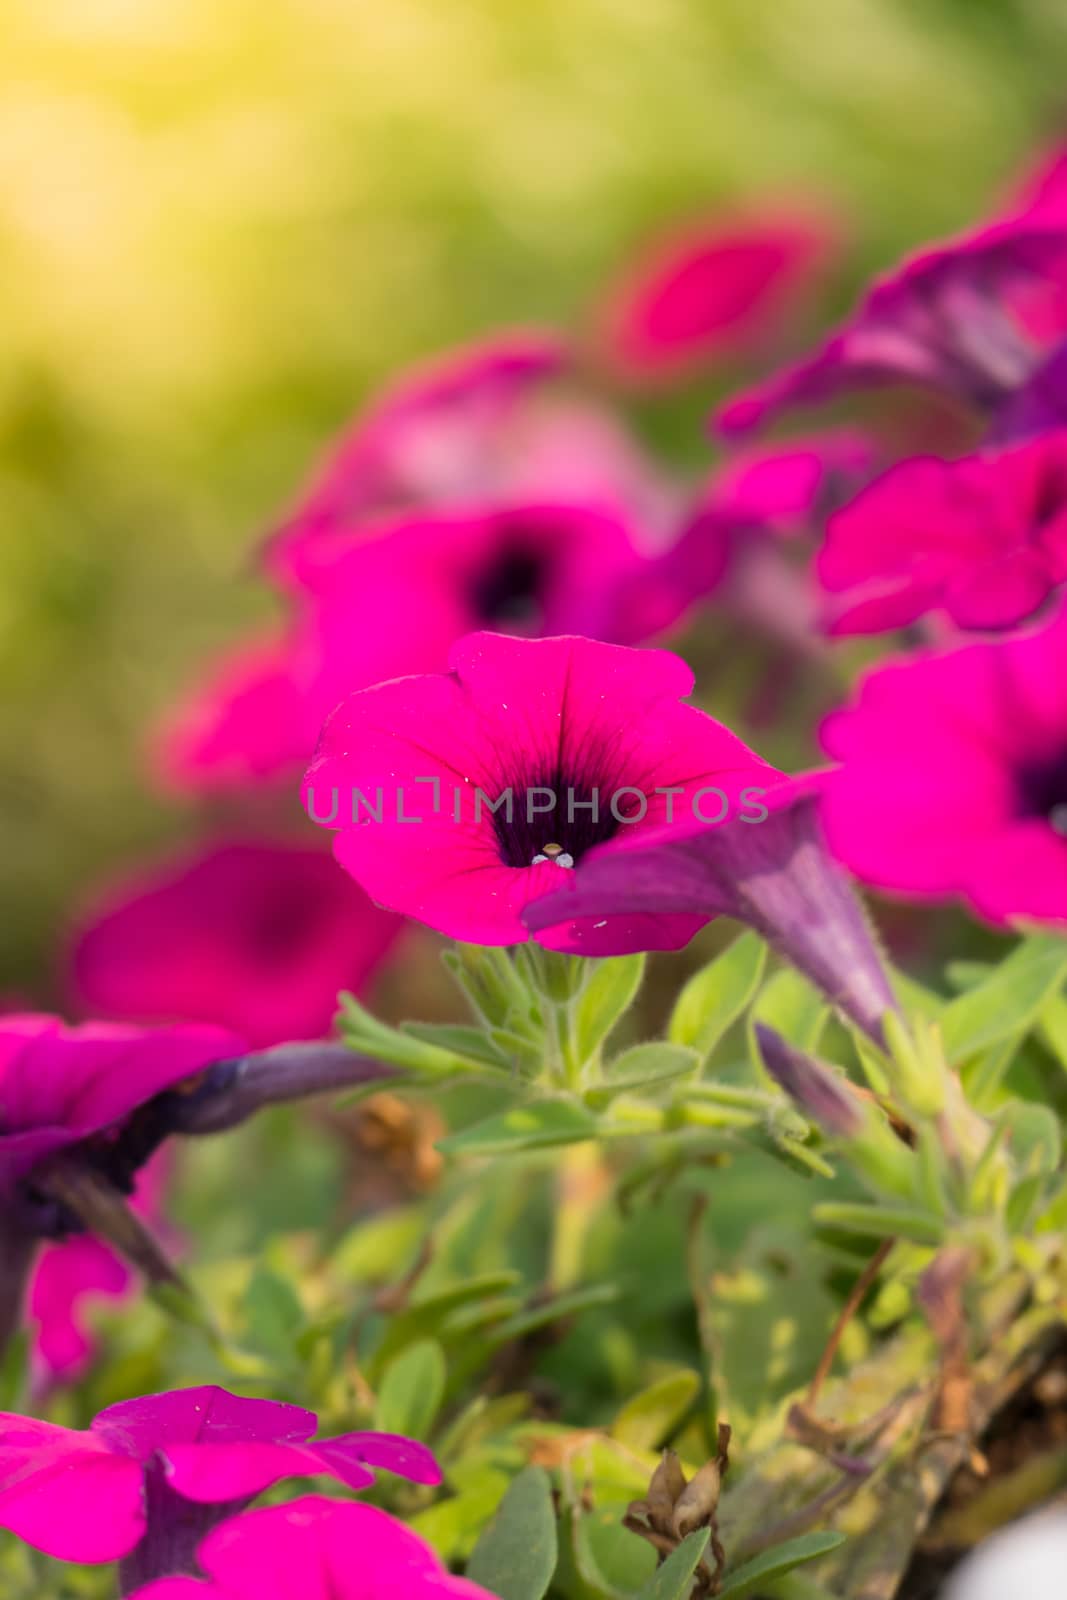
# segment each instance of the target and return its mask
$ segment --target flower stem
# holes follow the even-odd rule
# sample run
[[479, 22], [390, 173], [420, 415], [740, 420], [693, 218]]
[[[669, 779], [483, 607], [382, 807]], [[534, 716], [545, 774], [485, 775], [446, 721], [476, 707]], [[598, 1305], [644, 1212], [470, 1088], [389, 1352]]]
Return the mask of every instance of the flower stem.
[[26, 1287], [36, 1250], [37, 1241], [28, 1231], [20, 1227], [17, 1213], [6, 1208], [0, 1214], [0, 1359], [4, 1353], [9, 1342], [21, 1324]]

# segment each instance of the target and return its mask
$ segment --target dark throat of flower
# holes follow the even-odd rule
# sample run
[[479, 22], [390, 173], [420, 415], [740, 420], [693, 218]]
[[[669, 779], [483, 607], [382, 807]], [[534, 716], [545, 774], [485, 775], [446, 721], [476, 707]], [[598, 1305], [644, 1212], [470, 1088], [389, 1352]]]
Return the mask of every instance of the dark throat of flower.
[[517, 540], [509, 543], [496, 553], [490, 565], [477, 576], [472, 597], [476, 613], [484, 624], [506, 629], [517, 628], [537, 623], [541, 608], [541, 593], [545, 575], [545, 560], [531, 544]]
[[1035, 762], [1021, 768], [1016, 776], [1019, 813], [1024, 818], [1044, 821], [1067, 842], [1067, 748], [1059, 754], [1041, 762]]
[[526, 868], [549, 860], [564, 868], [574, 867], [590, 849], [615, 837], [623, 823], [629, 801], [631, 810], [639, 803], [635, 796], [623, 794], [616, 802], [612, 783], [596, 784], [557, 771], [532, 782], [516, 785], [498, 800], [492, 819], [501, 861], [509, 867]]

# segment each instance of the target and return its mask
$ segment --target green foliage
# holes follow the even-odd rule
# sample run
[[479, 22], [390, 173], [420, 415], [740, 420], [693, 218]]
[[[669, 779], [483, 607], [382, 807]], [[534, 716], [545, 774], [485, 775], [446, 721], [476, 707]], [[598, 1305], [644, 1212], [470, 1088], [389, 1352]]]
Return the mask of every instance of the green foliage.
[[692, 1048], [705, 1058], [711, 1053], [729, 1028], [745, 1011], [753, 999], [766, 963], [766, 946], [753, 932], [745, 932], [721, 954], [693, 975], [682, 988], [671, 1014], [667, 1032], [672, 1043]]
[[727, 1571], [719, 1592], [720, 1600], [744, 1600], [745, 1596], [757, 1594], [774, 1580], [783, 1576], [797, 1567], [827, 1554], [844, 1543], [844, 1535], [830, 1532], [814, 1532], [784, 1542], [754, 1558], [733, 1571]]
[[493, 1519], [479, 1539], [467, 1567], [467, 1576], [503, 1600], [543, 1600], [556, 1565], [558, 1547], [555, 1514], [548, 1475], [539, 1467], [528, 1467], [515, 1478], [502, 1499]]
[[441, 1347], [432, 1340], [424, 1340], [409, 1345], [385, 1367], [374, 1412], [374, 1426], [381, 1431], [409, 1436], [421, 1441], [429, 1439], [444, 1393], [446, 1378], [446, 1361]]
[[639, 1593], [638, 1600], [688, 1600], [692, 1590], [693, 1574], [704, 1555], [709, 1542], [710, 1533], [706, 1529], [692, 1532], [660, 1567], [653, 1578]]

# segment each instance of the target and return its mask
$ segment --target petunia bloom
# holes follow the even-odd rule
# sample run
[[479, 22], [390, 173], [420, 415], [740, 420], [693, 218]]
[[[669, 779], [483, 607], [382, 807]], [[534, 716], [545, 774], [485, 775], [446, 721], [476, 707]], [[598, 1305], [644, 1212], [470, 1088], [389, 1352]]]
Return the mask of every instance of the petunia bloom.
[[664, 378], [731, 354], [750, 343], [765, 340], [824, 265], [833, 240], [832, 229], [813, 211], [768, 207], [764, 213], [727, 219], [716, 218], [690, 225], [659, 240], [626, 273], [622, 281], [608, 293], [600, 342], [610, 366], [632, 381]]
[[942, 609], [957, 626], [968, 630], [1009, 628], [1032, 614], [1067, 577], [1067, 432], [1061, 430], [1021, 444], [948, 462], [930, 456], [910, 459], [893, 468], [830, 519], [816, 568], [823, 589], [840, 598], [833, 606], [829, 628], [836, 633], [876, 632], [907, 625], [931, 609]]
[[659, 554], [650, 529], [621, 502], [525, 500], [404, 513], [343, 533], [307, 540], [292, 554], [293, 614], [286, 641], [224, 664], [221, 673], [171, 718], [160, 743], [164, 778], [179, 788], [227, 788], [289, 776], [310, 759], [321, 724], [346, 693], [402, 674], [445, 669], [451, 644], [468, 633], [487, 626], [525, 635], [575, 631], [611, 641], [635, 643], [670, 626], [699, 595], [700, 572], [686, 569], [667, 586], [656, 586]]
[[682, 614], [695, 600], [717, 592], [732, 616], [806, 651], [811, 644], [816, 601], [806, 573], [800, 573], [778, 544], [818, 538], [828, 515], [852, 496], [870, 475], [875, 458], [871, 442], [857, 430], [841, 429], [768, 447], [742, 451], [713, 471], [690, 505], [676, 542], [652, 565], [640, 584], [646, 607], [658, 603], [663, 615]]
[[748, 925], [826, 994], [839, 1010], [877, 1039], [883, 1015], [896, 1006], [884, 967], [859, 901], [826, 847], [818, 812], [825, 775], [816, 772], [767, 788], [760, 817], [730, 815], [716, 825], [653, 829], [646, 838], [633, 837], [613, 852], [603, 847], [593, 851], [566, 881], [525, 908], [522, 922], [541, 939], [563, 925], [596, 926], [605, 919], [630, 918], [647, 925], [663, 918], [699, 926], [719, 915], [728, 915]]
[[[0, 1019], [0, 1105], [4, 1111], [0, 1134], [0, 1199], [11, 1205], [34, 1172], [62, 1151], [90, 1144], [100, 1170], [107, 1170], [111, 1156], [117, 1157], [118, 1133], [138, 1109], [165, 1090], [196, 1075], [215, 1062], [245, 1055], [245, 1044], [239, 1036], [218, 1027], [179, 1026], [152, 1031], [95, 1022], [69, 1029], [48, 1015], [18, 1014]], [[132, 1175], [115, 1171], [116, 1180], [125, 1186]]]
[[440, 1471], [427, 1447], [399, 1435], [357, 1432], [315, 1442], [316, 1415], [295, 1406], [235, 1395], [210, 1385], [122, 1401], [99, 1413], [84, 1432], [12, 1414], [0, 1414], [0, 1524], [34, 1547], [61, 1560], [92, 1564], [122, 1560], [124, 1590], [164, 1574], [193, 1571], [196, 1544], [211, 1527], [284, 1478], [328, 1475], [352, 1490], [369, 1486], [378, 1467], [422, 1484], [440, 1483]]
[[931, 902], [962, 896], [983, 918], [1003, 926], [1018, 918], [1061, 923], [1067, 921], [1067, 616], [1062, 608], [1048, 625], [1002, 639], [921, 654], [871, 670], [861, 681], [853, 704], [832, 714], [823, 725], [823, 745], [839, 765], [826, 781], [823, 808], [830, 847], [858, 877], [875, 887]]
[[556, 334], [538, 330], [513, 330], [450, 353], [406, 374], [344, 432], [325, 458], [272, 541], [268, 553], [271, 568], [284, 574], [291, 551], [308, 535], [351, 522], [355, 518], [393, 508], [467, 498], [485, 490], [494, 471], [500, 434], [527, 393], [561, 371], [567, 360], [566, 347]]
[[164, 1579], [136, 1592], [131, 1600], [288, 1600], [297, 1595], [302, 1600], [495, 1600], [486, 1590], [466, 1579], [448, 1574], [432, 1551], [415, 1533], [382, 1511], [367, 1505], [309, 1496], [282, 1506], [253, 1510], [220, 1526], [201, 1544], [198, 1560], [206, 1579], [186, 1577]]
[[132, 1022], [212, 1022], [233, 1028], [255, 1047], [329, 1034], [339, 989], [361, 990], [387, 955], [403, 924], [373, 905], [323, 851], [308, 846], [222, 838], [142, 872], [110, 889], [74, 936], [70, 958], [71, 985], [80, 1004], [93, 1013]]
[[1018, 311], [1025, 297], [1054, 292], [1067, 263], [1067, 228], [1062, 221], [1037, 215], [1000, 221], [953, 241], [922, 251], [873, 284], [853, 313], [814, 353], [729, 402], [718, 415], [723, 433], [739, 434], [760, 426], [796, 405], [822, 404], [854, 389], [903, 383], [925, 387], [954, 398], [986, 418], [996, 419], [1039, 368], [1043, 356]]
[[136, 1174], [156, 1146], [144, 1147], [142, 1131], [134, 1126], [139, 1113], [163, 1092], [198, 1075], [218, 1061], [243, 1057], [246, 1048], [240, 1037], [221, 1028], [185, 1026], [148, 1033], [132, 1028], [95, 1023], [68, 1030], [50, 1016], [17, 1013], [0, 1022], [0, 1350], [19, 1319], [24, 1283], [40, 1240], [63, 1237], [83, 1224], [57, 1190], [57, 1161], [76, 1161], [93, 1186], [94, 1196], [104, 1190], [121, 1207], [134, 1185]]
[[[760, 797], [782, 777], [711, 716], [679, 702], [693, 690], [693, 674], [677, 656], [658, 650], [638, 651], [575, 637], [523, 640], [481, 632], [454, 646], [447, 673], [405, 678], [354, 694], [330, 717], [304, 784], [304, 804], [312, 820], [338, 829], [337, 858], [375, 900], [461, 940], [503, 946], [529, 937], [520, 917], [525, 905], [553, 887], [595, 845], [609, 852], [629, 837], [685, 817], [708, 822], [749, 807], [758, 814]], [[600, 921], [596, 928], [562, 928], [546, 943], [591, 954], [678, 947], [707, 919], [685, 915]]]

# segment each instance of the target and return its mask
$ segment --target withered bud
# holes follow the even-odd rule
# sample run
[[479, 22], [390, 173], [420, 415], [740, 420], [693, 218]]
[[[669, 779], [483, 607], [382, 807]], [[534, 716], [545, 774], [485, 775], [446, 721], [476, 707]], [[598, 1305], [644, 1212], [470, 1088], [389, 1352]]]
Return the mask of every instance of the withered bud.
[[710, 1461], [697, 1472], [676, 1501], [670, 1527], [677, 1539], [681, 1540], [698, 1528], [710, 1525], [718, 1506], [721, 1490], [722, 1476], [719, 1461]]
[[676, 1503], [685, 1490], [687, 1481], [678, 1456], [673, 1450], [667, 1449], [663, 1454], [651, 1480], [645, 1503], [649, 1521], [661, 1531], [669, 1530]]

